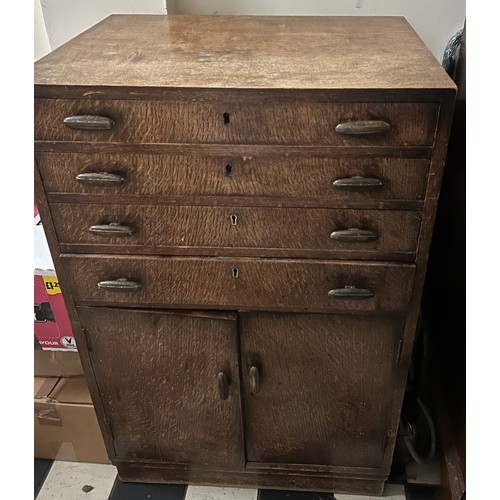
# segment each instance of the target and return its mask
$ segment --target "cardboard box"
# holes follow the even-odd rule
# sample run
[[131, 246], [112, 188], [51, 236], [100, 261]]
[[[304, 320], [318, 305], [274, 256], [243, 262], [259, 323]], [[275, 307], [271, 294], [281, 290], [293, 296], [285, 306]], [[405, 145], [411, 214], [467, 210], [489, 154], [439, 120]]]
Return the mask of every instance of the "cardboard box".
[[34, 449], [36, 458], [44, 458], [67, 461], [99, 463], [110, 464], [109, 460], [85, 379], [81, 377], [65, 378], [51, 377], [53, 378], [34, 377]]
[[34, 350], [34, 377], [65, 377], [84, 376], [83, 368], [78, 353], [69, 351], [52, 351]]
[[35, 345], [43, 350], [51, 350], [76, 351], [77, 348], [67, 311], [52, 260], [43, 228], [39, 220], [39, 216], [35, 215], [34, 239], [34, 332], [36, 341]]

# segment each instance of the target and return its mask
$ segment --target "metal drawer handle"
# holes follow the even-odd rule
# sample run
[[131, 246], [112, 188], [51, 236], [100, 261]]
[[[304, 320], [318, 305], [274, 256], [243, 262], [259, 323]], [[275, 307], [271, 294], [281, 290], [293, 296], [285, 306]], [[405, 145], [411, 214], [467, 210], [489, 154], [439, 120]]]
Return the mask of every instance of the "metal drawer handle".
[[113, 222], [108, 224], [94, 225], [89, 228], [90, 232], [95, 234], [107, 236], [128, 236], [133, 235], [135, 231], [132, 227], [115, 222]]
[[89, 173], [81, 173], [76, 176], [76, 180], [81, 183], [86, 185], [105, 186], [117, 186], [122, 185], [125, 179], [121, 175], [105, 172], [93, 172]]
[[75, 115], [66, 117], [63, 121], [64, 125], [71, 129], [84, 130], [110, 130], [115, 126], [115, 122], [110, 118], [105, 116], [91, 115]]
[[331, 232], [331, 238], [338, 241], [347, 242], [359, 243], [364, 242], [369, 242], [377, 240], [379, 237], [377, 233], [373, 231], [360, 229], [356, 228], [350, 228], [346, 230], [342, 230]]
[[361, 299], [373, 297], [374, 294], [368, 289], [362, 289], [352, 285], [347, 285], [343, 288], [333, 289], [328, 292], [328, 297], [335, 298], [348, 298], [346, 299], [352, 298], [354, 299], [359, 298]]
[[336, 132], [344, 135], [364, 135], [381, 133], [386, 132], [391, 128], [390, 124], [384, 121], [380, 120], [367, 120], [363, 121], [350, 121], [341, 123], [336, 126], [335, 129]]
[[229, 395], [229, 385], [228, 380], [226, 376], [223, 372], [220, 372], [217, 376], [217, 388], [219, 396], [221, 400], [225, 400], [228, 399]]
[[379, 188], [383, 186], [383, 182], [377, 178], [371, 178], [359, 176], [353, 176], [355, 177], [336, 179], [338, 180], [333, 181], [333, 187], [337, 189], [355, 191], [360, 191], [367, 190], [375, 188]]
[[98, 283], [98, 287], [102, 289], [120, 290], [127, 291], [136, 291], [140, 290], [142, 286], [139, 282], [131, 281], [125, 278], [119, 278], [115, 280], [108, 280], [102, 281]]
[[258, 367], [254, 366], [250, 367], [249, 378], [250, 391], [251, 395], [255, 395], [259, 392], [260, 386], [260, 375]]

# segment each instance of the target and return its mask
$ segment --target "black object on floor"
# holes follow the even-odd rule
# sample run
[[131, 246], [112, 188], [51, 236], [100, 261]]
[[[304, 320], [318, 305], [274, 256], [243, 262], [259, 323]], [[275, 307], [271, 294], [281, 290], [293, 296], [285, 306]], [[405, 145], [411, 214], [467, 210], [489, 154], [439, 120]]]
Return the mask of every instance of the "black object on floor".
[[395, 484], [405, 484], [406, 480], [406, 468], [404, 463], [393, 462], [390, 473], [388, 479], [388, 483]]
[[259, 493], [258, 500], [335, 500], [334, 495], [330, 493], [318, 492], [297, 491], [279, 490], [275, 490], [259, 489]]
[[437, 493], [438, 489], [436, 486], [416, 484], [411, 484], [409, 483], [405, 485], [405, 494], [407, 500], [437, 500]]
[[34, 497], [36, 497], [53, 463], [53, 460], [47, 459], [42, 459], [34, 458]]
[[122, 482], [117, 476], [110, 494], [107, 500], [184, 500], [185, 494], [187, 487], [183, 485], [155, 484], [139, 483], [128, 483]]

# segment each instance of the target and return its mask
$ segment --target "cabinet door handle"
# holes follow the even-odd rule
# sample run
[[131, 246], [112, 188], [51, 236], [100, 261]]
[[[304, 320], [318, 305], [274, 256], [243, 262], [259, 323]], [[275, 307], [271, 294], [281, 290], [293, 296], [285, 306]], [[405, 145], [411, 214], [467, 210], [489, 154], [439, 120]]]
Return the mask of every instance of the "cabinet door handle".
[[370, 230], [366, 230], [355, 228], [350, 228], [346, 230], [341, 230], [335, 231], [331, 233], [331, 238], [338, 241], [345, 242], [360, 243], [365, 242], [369, 242], [377, 240], [379, 236], [376, 232]]
[[229, 395], [229, 385], [228, 380], [226, 376], [223, 372], [220, 372], [217, 376], [217, 388], [219, 396], [221, 400], [225, 400], [228, 399]]
[[91, 172], [89, 173], [81, 173], [76, 176], [76, 180], [82, 184], [88, 185], [103, 186], [118, 186], [124, 183], [124, 179], [121, 175], [105, 172]]
[[341, 123], [336, 126], [335, 129], [336, 132], [344, 135], [365, 135], [381, 133], [388, 131], [391, 127], [389, 123], [381, 120], [359, 120], [357, 121], [350, 121]]
[[355, 286], [347, 285], [343, 288], [333, 289], [328, 292], [328, 297], [334, 298], [355, 299], [363, 299], [373, 297], [374, 293], [370, 291], [371, 290], [358, 288]]
[[335, 189], [355, 191], [361, 191], [373, 189], [382, 187], [383, 183], [380, 179], [376, 178], [372, 178], [359, 176], [355, 176], [348, 178], [343, 178], [333, 181], [333, 186]]
[[125, 278], [119, 278], [115, 280], [106, 280], [98, 282], [98, 287], [102, 289], [120, 290], [127, 291], [138, 291], [142, 287], [141, 283], [129, 280]]
[[70, 116], [64, 118], [63, 122], [65, 126], [72, 129], [97, 131], [104, 130], [110, 130], [115, 126], [115, 122], [110, 118], [105, 116], [93, 115], [76, 115]]
[[133, 235], [135, 231], [132, 227], [118, 223], [114, 222], [108, 224], [94, 225], [89, 228], [89, 231], [94, 234], [102, 235], [107, 236], [128, 236]]
[[252, 395], [256, 395], [259, 391], [260, 387], [260, 373], [258, 367], [254, 366], [253, 365], [250, 369], [249, 374], [249, 380], [250, 392]]

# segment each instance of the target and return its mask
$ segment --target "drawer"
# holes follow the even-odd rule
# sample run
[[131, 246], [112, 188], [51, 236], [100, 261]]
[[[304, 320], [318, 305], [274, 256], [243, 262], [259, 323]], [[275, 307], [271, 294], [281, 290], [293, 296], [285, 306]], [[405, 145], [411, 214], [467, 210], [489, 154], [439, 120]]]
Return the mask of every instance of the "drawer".
[[94, 305], [98, 304], [158, 307], [274, 310], [325, 312], [401, 311], [407, 309], [411, 295], [415, 266], [406, 264], [370, 263], [304, 260], [235, 258], [142, 257], [72, 255], [62, 254], [61, 258], [72, 298], [77, 302]]
[[[124, 196], [163, 198], [189, 197], [193, 201], [193, 197], [251, 197], [253, 206], [259, 197], [298, 200], [309, 205], [344, 205], [378, 203], [382, 201], [408, 201], [424, 199], [429, 165], [429, 160], [394, 158], [331, 158], [286, 156], [224, 156], [178, 155], [37, 153], [36, 157], [46, 191], [49, 197], [53, 194], [87, 194], [100, 195], [108, 199]], [[100, 174], [104, 172], [114, 174], [117, 178], [92, 181], [88, 174]], [[76, 178], [79, 174], [85, 174], [79, 182]]]
[[76, 251], [88, 253], [165, 253], [209, 255], [230, 255], [245, 254], [279, 256], [309, 256], [314, 255], [332, 258], [362, 258], [384, 260], [390, 258], [414, 259], [415, 255], [421, 218], [420, 213], [411, 211], [320, 209], [253, 207], [221, 207], [153, 205], [68, 204], [52, 203], [51, 211], [62, 251]]
[[[355, 146], [412, 146], [429, 147], [434, 143], [439, 107], [437, 103], [316, 103], [271, 102], [259, 103], [248, 101], [233, 102], [181, 101], [162, 100], [152, 101], [127, 100], [57, 99], [36, 99], [35, 104], [35, 141], [68, 141], [134, 143], [261, 144]], [[110, 129], [98, 130], [78, 130], [67, 126], [64, 122], [68, 117], [89, 115], [107, 118]], [[388, 129], [374, 134], [371, 126], [366, 133], [360, 134], [360, 128], [356, 126], [355, 135], [346, 135], [336, 130], [339, 124], [366, 121], [386, 122]]]

